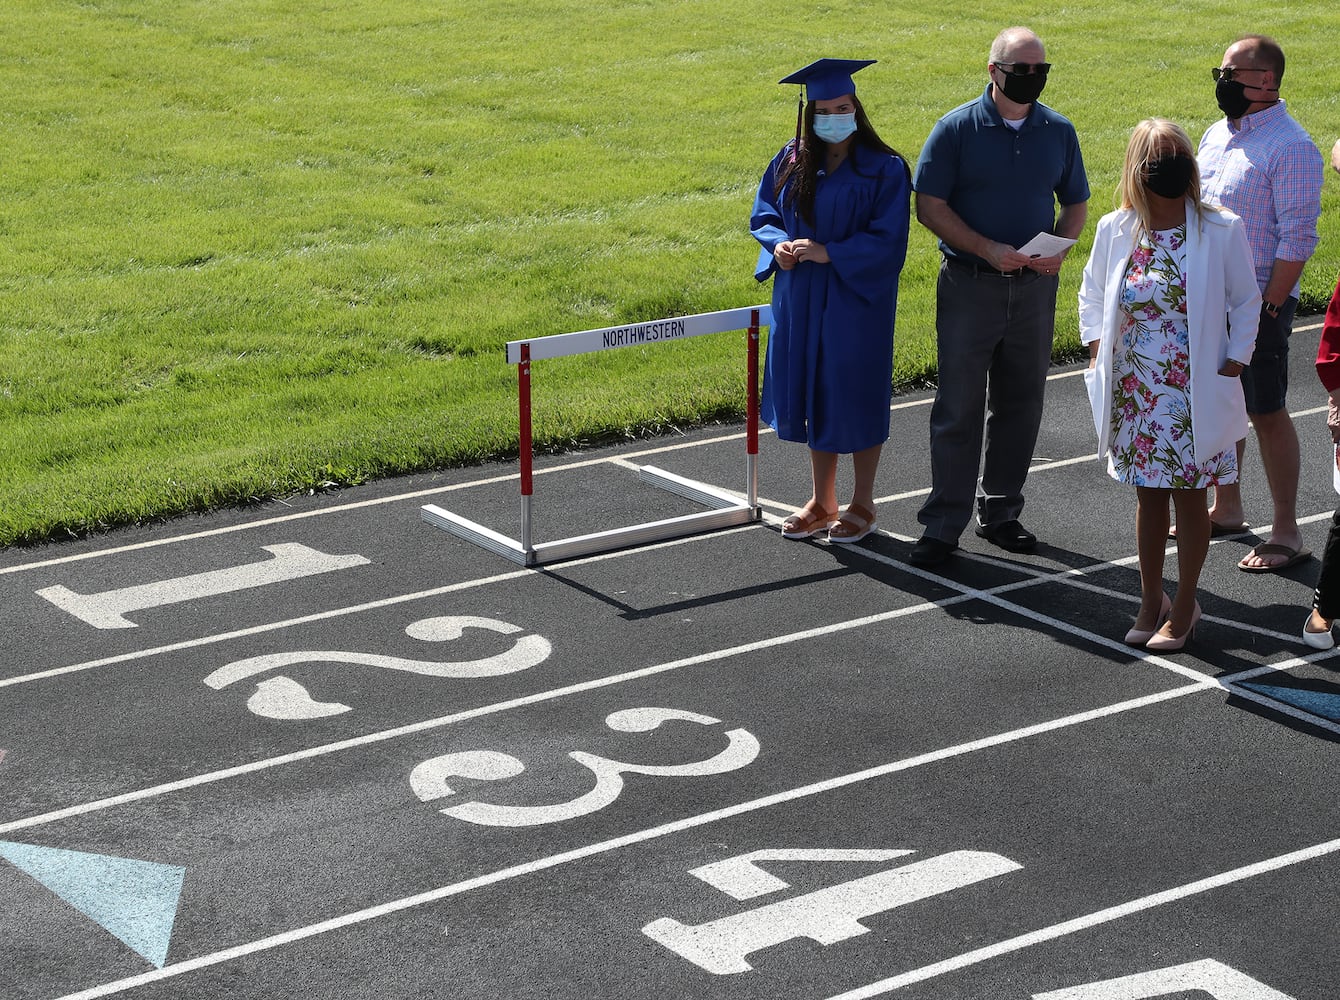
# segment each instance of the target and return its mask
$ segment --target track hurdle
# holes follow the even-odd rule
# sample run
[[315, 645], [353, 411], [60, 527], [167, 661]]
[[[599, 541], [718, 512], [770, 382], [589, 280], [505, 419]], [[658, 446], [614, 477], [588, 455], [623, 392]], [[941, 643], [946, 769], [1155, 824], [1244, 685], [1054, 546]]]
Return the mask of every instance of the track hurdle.
[[[527, 567], [761, 520], [757, 497], [758, 421], [758, 357], [760, 326], [771, 324], [771, 306], [764, 305], [506, 343], [508, 362], [517, 365], [521, 518], [519, 541], [433, 504], [421, 507], [422, 520]], [[745, 501], [726, 491], [647, 465], [638, 470], [640, 481], [667, 490], [710, 509], [701, 512], [538, 544], [532, 542], [533, 450], [532, 444], [531, 365], [534, 361], [626, 347], [648, 345], [702, 335], [745, 330], [748, 386]]]

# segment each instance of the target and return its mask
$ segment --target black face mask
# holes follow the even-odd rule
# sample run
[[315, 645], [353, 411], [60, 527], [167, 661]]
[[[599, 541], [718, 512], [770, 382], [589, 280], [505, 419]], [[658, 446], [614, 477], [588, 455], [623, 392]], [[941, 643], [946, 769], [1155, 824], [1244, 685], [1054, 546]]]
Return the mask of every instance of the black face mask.
[[1229, 119], [1237, 120], [1243, 117], [1253, 102], [1245, 96], [1245, 85], [1241, 81], [1220, 79], [1216, 84], [1215, 91], [1217, 103], [1219, 107]]
[[1162, 156], [1146, 165], [1145, 186], [1153, 193], [1165, 198], [1179, 198], [1185, 195], [1189, 187], [1193, 176], [1195, 164], [1191, 158], [1181, 154], [1172, 154]]
[[1003, 94], [1010, 100], [1022, 105], [1033, 104], [1038, 98], [1046, 85], [1047, 79], [1046, 74], [1037, 73], [1020, 76], [1014, 75], [1001, 70], [1001, 74], [1004, 79], [1004, 83], [1001, 87]]

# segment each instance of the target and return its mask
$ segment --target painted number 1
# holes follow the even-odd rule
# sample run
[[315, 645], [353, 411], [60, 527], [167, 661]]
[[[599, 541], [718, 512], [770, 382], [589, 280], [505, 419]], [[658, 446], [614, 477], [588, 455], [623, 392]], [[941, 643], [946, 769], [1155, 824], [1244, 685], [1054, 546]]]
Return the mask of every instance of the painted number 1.
[[36, 591], [39, 596], [88, 624], [99, 629], [128, 629], [138, 627], [126, 614], [322, 574], [368, 564], [370, 560], [360, 555], [329, 555], [297, 543], [283, 543], [261, 547], [273, 558], [248, 564], [92, 594], [82, 594], [62, 585], [52, 586]]

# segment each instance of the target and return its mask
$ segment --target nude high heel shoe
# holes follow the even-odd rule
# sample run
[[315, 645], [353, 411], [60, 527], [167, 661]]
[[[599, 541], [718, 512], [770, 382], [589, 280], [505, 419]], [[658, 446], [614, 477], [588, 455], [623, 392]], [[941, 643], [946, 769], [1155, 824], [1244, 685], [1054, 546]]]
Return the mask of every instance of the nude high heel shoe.
[[1311, 612], [1302, 629], [1302, 640], [1311, 648], [1323, 650], [1334, 648], [1336, 644], [1334, 632], [1334, 622], [1325, 631], [1315, 632], [1311, 630], [1312, 618]]
[[1168, 616], [1172, 602], [1165, 592], [1162, 597], [1162, 602], [1159, 614], [1154, 628], [1148, 630], [1132, 628], [1127, 632], [1123, 641], [1128, 645], [1135, 646], [1144, 646], [1156, 633]]
[[1160, 632], [1156, 632], [1145, 645], [1146, 649], [1157, 652], [1170, 652], [1182, 650], [1186, 643], [1194, 634], [1195, 629], [1201, 617], [1201, 609], [1197, 601], [1194, 607], [1190, 625], [1186, 632], [1182, 636], [1173, 637], [1165, 636]]

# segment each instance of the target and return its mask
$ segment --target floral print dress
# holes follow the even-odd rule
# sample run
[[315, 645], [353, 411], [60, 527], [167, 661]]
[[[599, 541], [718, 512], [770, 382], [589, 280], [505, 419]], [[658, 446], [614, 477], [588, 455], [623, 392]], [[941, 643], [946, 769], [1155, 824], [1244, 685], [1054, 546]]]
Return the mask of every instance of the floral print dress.
[[1196, 489], [1237, 481], [1236, 449], [1231, 447], [1198, 466], [1194, 460], [1190, 406], [1190, 361], [1186, 295], [1185, 243], [1186, 225], [1141, 235], [1128, 263], [1121, 294], [1119, 334], [1114, 343], [1112, 430], [1109, 474], [1121, 483], [1157, 488]]

